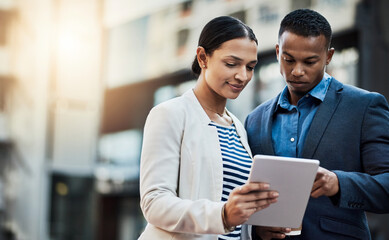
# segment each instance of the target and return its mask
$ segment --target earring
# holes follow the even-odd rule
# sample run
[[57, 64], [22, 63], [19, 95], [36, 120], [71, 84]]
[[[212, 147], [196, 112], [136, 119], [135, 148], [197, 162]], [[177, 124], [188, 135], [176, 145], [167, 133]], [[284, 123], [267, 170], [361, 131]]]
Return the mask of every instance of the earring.
[[201, 66], [204, 68], [207, 66], [203, 65]]

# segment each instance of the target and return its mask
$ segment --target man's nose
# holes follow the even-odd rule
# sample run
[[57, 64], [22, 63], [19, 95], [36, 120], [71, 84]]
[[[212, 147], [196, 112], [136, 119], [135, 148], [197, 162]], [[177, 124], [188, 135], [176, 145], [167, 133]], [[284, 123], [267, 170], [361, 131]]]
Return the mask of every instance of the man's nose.
[[305, 73], [303, 66], [300, 64], [296, 64], [292, 71], [292, 75], [296, 77], [300, 77], [304, 75]]

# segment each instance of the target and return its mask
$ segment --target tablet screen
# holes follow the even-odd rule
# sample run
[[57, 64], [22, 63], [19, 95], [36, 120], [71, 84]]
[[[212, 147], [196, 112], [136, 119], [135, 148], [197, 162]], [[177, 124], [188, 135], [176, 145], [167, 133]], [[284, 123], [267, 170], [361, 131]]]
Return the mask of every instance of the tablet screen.
[[253, 163], [248, 181], [253, 182], [266, 182], [270, 184], [270, 189], [278, 191], [279, 193], [278, 201], [268, 207], [253, 214], [246, 223], [247, 224], [262, 226], [285, 227], [299, 227], [302, 221], [320, 161], [316, 160], [262, 155], [254, 155]]

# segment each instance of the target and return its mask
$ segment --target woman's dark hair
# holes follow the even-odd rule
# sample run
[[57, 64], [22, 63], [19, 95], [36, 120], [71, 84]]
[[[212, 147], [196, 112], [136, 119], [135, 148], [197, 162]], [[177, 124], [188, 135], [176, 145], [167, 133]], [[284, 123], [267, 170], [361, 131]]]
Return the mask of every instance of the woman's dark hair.
[[286, 31], [302, 36], [307, 37], [312, 37], [310, 36], [316, 37], [322, 34], [326, 37], [326, 47], [329, 48], [331, 43], [332, 33], [331, 27], [326, 18], [317, 12], [309, 9], [299, 9], [291, 12], [285, 16], [280, 25], [279, 33], [278, 37], [280, 38], [282, 34]]
[[[248, 38], [258, 44], [258, 42], [254, 33], [250, 27], [249, 27], [241, 21], [233, 17], [227, 16], [222, 16], [213, 19], [205, 25], [200, 35], [198, 45], [204, 48], [207, 54], [212, 54], [214, 50], [218, 49], [224, 42], [234, 39], [241, 38]], [[196, 55], [192, 65], [192, 70], [195, 75], [199, 76], [201, 72], [201, 69], [197, 60], [197, 56]]]

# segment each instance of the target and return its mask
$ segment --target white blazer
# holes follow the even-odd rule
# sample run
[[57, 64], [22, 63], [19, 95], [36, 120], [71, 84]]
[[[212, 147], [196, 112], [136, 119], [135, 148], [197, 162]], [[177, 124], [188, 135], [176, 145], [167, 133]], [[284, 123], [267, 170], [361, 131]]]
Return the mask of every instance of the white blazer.
[[[154, 107], [150, 112], [145, 123], [140, 172], [140, 186], [141, 208], [148, 223], [144, 231], [139, 238], [149, 240], [157, 239], [161, 240], [165, 239], [174, 240], [178, 239], [187, 240], [193, 239], [216, 240], [218, 234], [225, 234], [221, 216], [221, 212], [223, 204], [221, 201], [223, 181], [223, 172], [222, 159], [217, 130], [216, 128], [208, 125], [211, 121], [195, 96], [193, 90], [189, 90], [182, 96], [164, 102]], [[247, 141], [246, 132], [243, 126], [235, 116], [228, 112], [235, 124], [237, 132], [245, 148], [251, 156], [251, 152]], [[242, 239], [251, 239], [251, 226], [242, 226]]]

